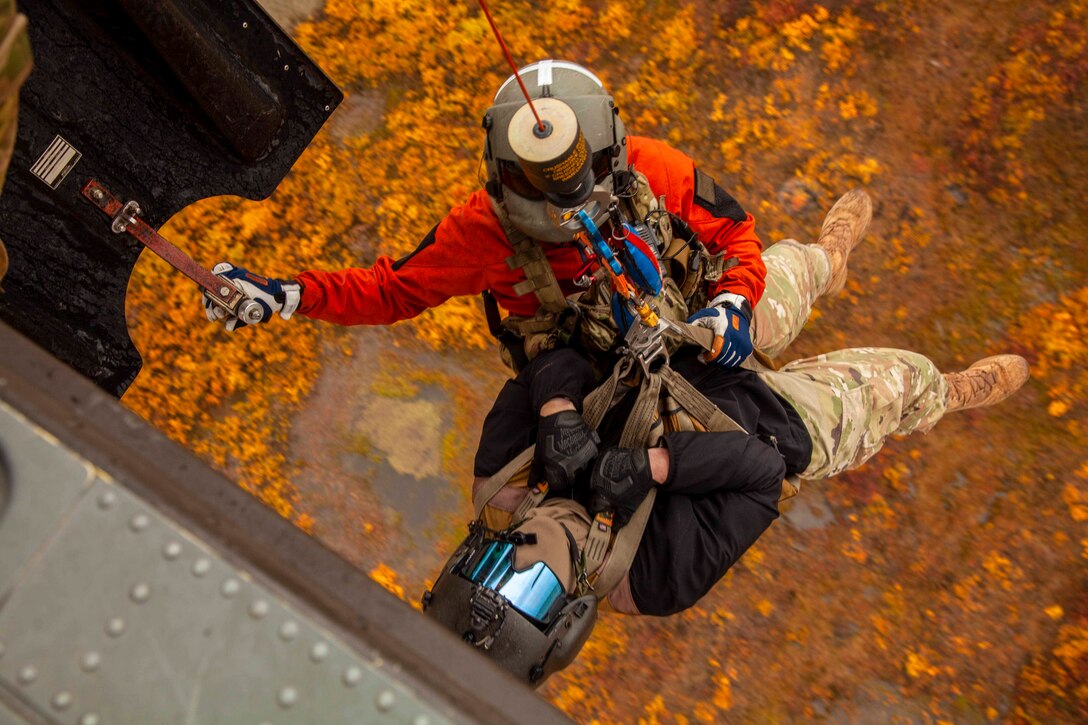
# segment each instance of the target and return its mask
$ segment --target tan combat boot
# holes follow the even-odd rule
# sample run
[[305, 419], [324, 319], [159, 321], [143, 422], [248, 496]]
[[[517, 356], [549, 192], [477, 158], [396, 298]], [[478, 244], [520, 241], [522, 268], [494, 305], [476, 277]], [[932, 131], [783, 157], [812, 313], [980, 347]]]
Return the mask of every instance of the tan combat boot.
[[976, 362], [963, 372], [947, 373], [943, 375], [948, 384], [947, 412], [992, 405], [1005, 400], [1020, 388], [1029, 379], [1029, 367], [1027, 361], [1019, 355], [1005, 354], [985, 358]]
[[841, 291], [845, 283], [847, 272], [847, 260], [851, 251], [860, 241], [866, 232], [872, 217], [872, 203], [868, 194], [864, 190], [856, 189], [847, 193], [836, 202], [826, 215], [821, 232], [816, 244], [827, 252], [830, 261], [831, 273], [825, 292], [829, 294], [836, 294]]

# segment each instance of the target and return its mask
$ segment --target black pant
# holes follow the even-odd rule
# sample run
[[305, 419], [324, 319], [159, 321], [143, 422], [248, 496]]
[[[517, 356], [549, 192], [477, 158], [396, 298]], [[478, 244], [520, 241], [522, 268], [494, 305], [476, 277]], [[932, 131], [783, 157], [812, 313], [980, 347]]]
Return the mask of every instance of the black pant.
[[[673, 432], [664, 437], [670, 460], [669, 476], [661, 486], [630, 572], [632, 597], [643, 614], [666, 615], [688, 608], [703, 596], [776, 518], [782, 479], [788, 473], [805, 469], [811, 454], [811, 441], [796, 411], [749, 370], [716, 368], [699, 362], [696, 349], [685, 349], [673, 357], [671, 367], [753, 435], [737, 432]], [[589, 363], [576, 352], [566, 349], [543, 354], [503, 388], [485, 422], [475, 466], [476, 476], [490, 476], [535, 441], [540, 406], [558, 395], [569, 399], [579, 408], [596, 381]], [[634, 389], [606, 415], [598, 430], [604, 447], [616, 445], [637, 396]]]
[[543, 353], [537, 357], [512, 380], [508, 381], [501, 390], [484, 422], [480, 443], [475, 458], [474, 475], [478, 477], [491, 477], [517, 455], [535, 443], [540, 409], [548, 401], [557, 397], [567, 397], [581, 413], [584, 398], [593, 388], [596, 381], [590, 363], [577, 352], [567, 347]]
[[[588, 361], [573, 349], [563, 348], [541, 354], [514, 379], [504, 385], [485, 420], [475, 461], [474, 475], [484, 477], [494, 475], [507, 463], [536, 441], [539, 412], [544, 403], [555, 397], [567, 397], [581, 413], [584, 398], [598, 382]], [[673, 357], [672, 367], [746, 429], [767, 439], [774, 437], [791, 473], [805, 469], [811, 455], [811, 442], [796, 412], [748, 370], [724, 369], [705, 365], [697, 359], [698, 349], [685, 348]], [[635, 397], [629, 396], [606, 416], [599, 431], [604, 445], [615, 445]]]

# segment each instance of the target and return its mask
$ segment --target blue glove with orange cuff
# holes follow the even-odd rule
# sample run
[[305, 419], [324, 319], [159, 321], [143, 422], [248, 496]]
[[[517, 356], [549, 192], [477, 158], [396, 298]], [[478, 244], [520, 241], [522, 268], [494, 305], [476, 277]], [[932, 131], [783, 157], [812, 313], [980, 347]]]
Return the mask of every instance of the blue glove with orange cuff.
[[688, 319], [688, 323], [704, 327], [713, 331], [715, 336], [712, 350], [700, 356], [703, 362], [727, 368], [738, 367], [753, 351], [753, 345], [750, 334], [751, 306], [743, 296], [729, 292], [720, 294], [710, 301], [708, 307], [697, 312]]
[[[265, 310], [261, 323], [267, 322], [275, 311], [285, 320], [289, 319], [298, 307], [301, 300], [301, 285], [293, 280], [282, 280], [263, 277], [225, 262], [220, 262], [211, 271], [240, 289], [246, 297], [257, 302]], [[205, 292], [203, 299], [206, 316], [210, 322], [225, 320], [225, 327], [229, 332], [248, 325], [245, 321], [238, 319], [213, 303], [210, 297]]]

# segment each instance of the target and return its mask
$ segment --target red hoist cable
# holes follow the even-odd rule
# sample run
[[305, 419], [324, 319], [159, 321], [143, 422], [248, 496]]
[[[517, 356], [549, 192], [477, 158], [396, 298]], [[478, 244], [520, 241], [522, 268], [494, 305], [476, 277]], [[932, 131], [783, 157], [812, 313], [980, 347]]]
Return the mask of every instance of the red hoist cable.
[[541, 133], [546, 132], [546, 127], [538, 114], [518, 71], [518, 69], [507, 46], [504, 41], [487, 5], [486, 0], [478, 0], [479, 4], [482, 9], [499, 44], [529, 105], [536, 120]]

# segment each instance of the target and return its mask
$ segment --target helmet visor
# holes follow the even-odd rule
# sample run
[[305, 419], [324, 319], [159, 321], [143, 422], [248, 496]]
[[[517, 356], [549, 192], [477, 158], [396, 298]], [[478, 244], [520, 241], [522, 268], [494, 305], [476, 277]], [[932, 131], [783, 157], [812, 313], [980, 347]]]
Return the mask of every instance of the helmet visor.
[[517, 611], [542, 626], [548, 625], [561, 610], [566, 602], [566, 594], [555, 573], [543, 562], [537, 562], [522, 571], [514, 570], [514, 544], [506, 542], [490, 541], [480, 546], [465, 564], [461, 571], [463, 577], [476, 584], [495, 591], [506, 599]]

